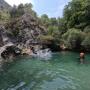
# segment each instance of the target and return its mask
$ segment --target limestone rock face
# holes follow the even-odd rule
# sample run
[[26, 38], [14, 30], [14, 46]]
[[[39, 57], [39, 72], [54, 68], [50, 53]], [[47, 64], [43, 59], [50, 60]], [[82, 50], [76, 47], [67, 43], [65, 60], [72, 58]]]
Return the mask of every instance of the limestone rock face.
[[0, 10], [5, 9], [10, 9], [12, 7], [6, 2], [4, 1], [6, 0], [0, 0]]
[[6, 29], [10, 32], [9, 39], [10, 37], [13, 43], [23, 44], [27, 46], [30, 44], [35, 44], [40, 43], [40, 41], [38, 37], [41, 35], [43, 35], [47, 34], [47, 30], [42, 26], [41, 26], [37, 20], [38, 19], [36, 19], [29, 14], [24, 14], [23, 16], [15, 20], [13, 20], [9, 23], [6, 25]]
[[5, 29], [3, 25], [2, 25], [0, 25], [0, 46], [1, 48], [4, 44], [5, 38], [6, 40]]
[[10, 40], [8, 36], [7, 37], [7, 33], [5, 27], [2, 25], [0, 25], [0, 60], [1, 58], [1, 54], [5, 51], [7, 47], [15, 45], [10, 41]]
[[5, 25], [0, 25], [0, 47], [1, 47], [10, 42], [10, 40], [7, 34], [7, 32], [4, 26]]
[[[39, 38], [37, 38], [41, 35], [45, 35], [47, 34], [47, 30], [42, 26], [41, 26], [37, 20], [39, 19], [34, 18], [32, 15], [28, 14], [24, 14], [24, 15], [16, 19], [12, 20], [6, 24], [4, 25], [0, 25], [0, 53], [3, 57], [8, 58], [6, 57], [11, 55], [12, 57], [11, 53], [12, 52], [13, 53], [14, 53], [13, 55], [17, 54], [15, 52], [16, 49], [17, 52], [16, 48], [20, 48], [18, 49], [23, 50], [24, 48], [28, 48], [27, 49], [31, 47], [32, 46], [34, 47], [36, 45], [40, 45], [41, 47], [41, 43]], [[16, 46], [15, 50], [14, 47], [11, 52], [11, 49], [12, 46], [13, 48], [13, 44], [15, 48]], [[9, 50], [7, 50], [7, 47], [9, 47]], [[10, 44], [11, 46], [9, 46]]]
[[0, 47], [3, 46], [3, 40], [1, 30], [0, 33]]

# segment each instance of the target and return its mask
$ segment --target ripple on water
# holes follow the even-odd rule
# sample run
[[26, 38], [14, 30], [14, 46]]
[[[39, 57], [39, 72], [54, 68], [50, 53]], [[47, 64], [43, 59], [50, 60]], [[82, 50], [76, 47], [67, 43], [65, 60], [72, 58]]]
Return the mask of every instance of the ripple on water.
[[[39, 78], [44, 77], [43, 79], [41, 84], [37, 83], [34, 89], [32, 90], [68, 90], [66, 89], [73, 90], [77, 90], [77, 87], [81, 87], [73, 81], [77, 80], [71, 76], [60, 74], [60, 72], [55, 72], [47, 70], [45, 73], [45, 71], [41, 71], [43, 72], [38, 73], [36, 77]], [[47, 77], [51, 80], [47, 80], [45, 77]]]
[[22, 87], [27, 83], [23, 82], [20, 82], [19, 84], [15, 86], [14, 85], [10, 85], [12, 86], [6, 90], [17, 90]]
[[55, 80], [54, 78], [52, 82], [50, 82], [44, 81], [42, 85], [41, 86], [41, 90], [51, 90], [64, 89], [62, 90], [67, 89], [69, 88], [73, 90], [77, 88], [77, 87], [73, 81], [71, 80], [68, 81], [68, 80], [61, 78], [56, 78]]
[[[4, 72], [3, 76], [1, 73], [0, 78], [0, 90], [90, 90], [90, 65], [81, 65], [77, 64], [77, 59], [73, 57], [78, 57], [78, 55], [77, 53], [69, 52], [67, 53], [63, 53], [65, 54], [59, 53], [53, 54], [53, 57], [49, 60], [44, 62], [44, 59], [39, 60], [38, 58], [30, 58], [32, 57], [21, 58], [21, 60], [17, 60], [17, 62], [12, 65], [11, 64], [11, 68], [8, 68], [7, 72]], [[90, 54], [86, 57], [90, 63]], [[20, 82], [21, 81], [23, 82]], [[7, 88], [9, 89], [6, 89]]]

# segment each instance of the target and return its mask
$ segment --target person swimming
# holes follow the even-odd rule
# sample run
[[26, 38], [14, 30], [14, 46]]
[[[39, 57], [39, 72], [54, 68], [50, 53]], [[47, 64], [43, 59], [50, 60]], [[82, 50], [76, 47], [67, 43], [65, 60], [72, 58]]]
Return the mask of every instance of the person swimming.
[[83, 64], [84, 62], [85, 57], [85, 53], [84, 52], [80, 52], [80, 63]]

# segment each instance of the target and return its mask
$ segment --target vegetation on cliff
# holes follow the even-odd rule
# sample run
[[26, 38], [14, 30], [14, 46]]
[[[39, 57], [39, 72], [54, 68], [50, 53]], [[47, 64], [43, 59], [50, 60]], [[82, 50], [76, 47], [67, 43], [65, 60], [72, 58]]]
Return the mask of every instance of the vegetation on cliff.
[[48, 30], [48, 34], [52, 36], [57, 43], [58, 40], [58, 43], [56, 44], [62, 45], [62, 43], [69, 49], [77, 49], [75, 50], [85, 49], [86, 51], [90, 51], [90, 38], [89, 40], [90, 36], [90, 0], [72, 0], [72, 1], [68, 3], [69, 4], [65, 6], [63, 16], [62, 18], [58, 18], [52, 17], [54, 18], [49, 18], [48, 15], [45, 14], [40, 17], [42, 18], [40, 18], [42, 23], [45, 25]]
[[[59, 48], [63, 46], [64, 46], [68, 49], [75, 50], [86, 49], [84, 50], [90, 51], [90, 11], [90, 0], [72, 0], [72, 1], [68, 3], [69, 4], [65, 6], [63, 16], [62, 18], [54, 18], [56, 17], [49, 18], [48, 15], [44, 14], [40, 17], [38, 17], [37, 13], [31, 8], [34, 6], [30, 3], [31, 4], [24, 4], [26, 5], [21, 4], [18, 6], [14, 6], [10, 9], [9, 10], [5, 9], [0, 10], [0, 22], [5, 22], [5, 29], [6, 29], [11, 40], [20, 43], [25, 43], [23, 44], [30, 42], [28, 43], [34, 42], [35, 44], [35, 42], [43, 44], [45, 44], [50, 47], [52, 47], [53, 45], [54, 50], [57, 46]], [[8, 11], [8, 13], [5, 12]], [[58, 48], [57, 50], [59, 50]]]

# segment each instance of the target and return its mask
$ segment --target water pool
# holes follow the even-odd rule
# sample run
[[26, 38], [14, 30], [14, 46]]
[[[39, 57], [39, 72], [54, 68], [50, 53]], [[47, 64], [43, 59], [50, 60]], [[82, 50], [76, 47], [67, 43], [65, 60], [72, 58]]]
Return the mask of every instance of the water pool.
[[0, 90], [90, 90], [90, 54], [87, 54], [85, 60], [86, 63], [84, 64], [79, 64], [78, 59], [79, 53], [73, 52], [59, 52], [57, 53], [53, 53], [51, 58], [48, 59], [50, 60], [39, 59], [41, 58], [36, 58], [28, 56], [24, 57], [18, 57], [15, 62], [7, 66], [4, 67], [8, 69], [4, 69], [4, 71], [0, 73]]

